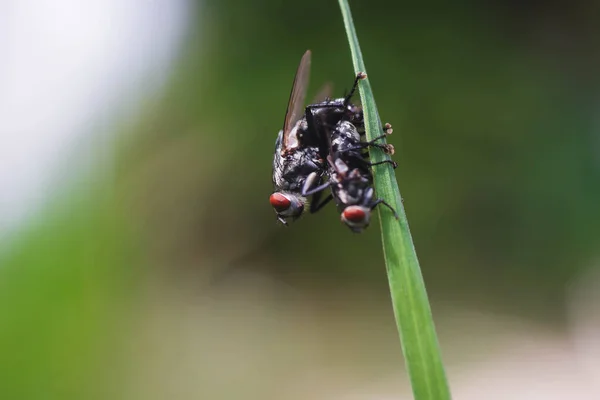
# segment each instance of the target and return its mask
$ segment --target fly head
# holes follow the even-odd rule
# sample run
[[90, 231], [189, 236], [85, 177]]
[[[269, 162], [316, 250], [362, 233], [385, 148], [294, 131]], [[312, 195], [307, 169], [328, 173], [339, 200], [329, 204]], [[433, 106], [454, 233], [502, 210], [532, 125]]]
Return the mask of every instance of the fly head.
[[347, 207], [343, 210], [341, 214], [341, 218], [342, 222], [346, 224], [352, 231], [356, 233], [360, 233], [366, 228], [367, 228], [370, 222], [371, 208], [359, 205], [353, 205]]
[[269, 199], [271, 205], [274, 209], [278, 219], [282, 224], [287, 225], [287, 220], [290, 219], [293, 221], [301, 216], [304, 210], [306, 199], [302, 197], [292, 193], [278, 192], [274, 192]]

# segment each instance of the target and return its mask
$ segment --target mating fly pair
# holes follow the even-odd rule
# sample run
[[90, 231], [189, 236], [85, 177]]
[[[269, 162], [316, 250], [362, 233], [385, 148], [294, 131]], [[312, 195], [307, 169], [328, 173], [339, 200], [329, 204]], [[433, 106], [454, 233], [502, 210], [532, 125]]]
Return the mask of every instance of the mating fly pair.
[[[352, 89], [346, 97], [332, 100], [328, 97], [323, 101], [303, 107], [309, 79], [311, 54], [308, 50], [302, 58], [295, 77], [287, 109], [283, 129], [278, 133], [273, 163], [273, 177], [274, 191], [269, 200], [274, 208], [279, 221], [287, 226], [287, 219], [295, 220], [303, 214], [308, 197], [312, 196], [310, 203], [310, 212], [315, 213], [333, 199], [336, 203], [341, 214], [341, 220], [355, 232], [360, 232], [369, 225], [371, 210], [381, 203], [387, 206], [396, 215], [392, 207], [381, 199], [374, 198], [373, 181], [370, 166], [386, 163], [396, 166], [395, 162], [388, 160], [378, 163], [369, 163], [367, 147], [377, 147], [389, 154], [394, 154], [392, 145], [377, 143], [385, 134], [369, 142], [360, 141], [364, 131], [364, 125], [362, 108], [350, 103], [359, 81], [366, 78], [366, 74], [360, 73], [356, 76]], [[331, 193], [322, 201], [321, 194], [326, 188], [331, 188]], [[390, 124], [386, 124], [384, 128], [387, 135], [392, 132]]]

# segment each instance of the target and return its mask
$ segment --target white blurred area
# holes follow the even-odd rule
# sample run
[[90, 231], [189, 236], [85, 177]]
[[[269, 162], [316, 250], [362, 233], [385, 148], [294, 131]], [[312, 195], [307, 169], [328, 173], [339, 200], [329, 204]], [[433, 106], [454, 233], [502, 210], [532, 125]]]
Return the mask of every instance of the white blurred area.
[[134, 112], [141, 99], [159, 89], [168, 77], [170, 68], [185, 36], [191, 0], [54, 0], [2, 0], [0, 7], [0, 237], [14, 230], [56, 192], [56, 185], [63, 185], [70, 175], [89, 162], [90, 148], [110, 134], [118, 120]]
[[[313, 292], [291, 287], [267, 278], [245, 274], [242, 282], [231, 283], [217, 291], [200, 295], [183, 284], [169, 289], [162, 284], [149, 292], [146, 308], [136, 315], [138, 330], [132, 345], [133, 354], [131, 398], [149, 399], [178, 398], [212, 398], [373, 400], [413, 399], [401, 358], [401, 352], [386, 293], [368, 293], [357, 286]], [[567, 299], [567, 323], [556, 325], [542, 323], [507, 314], [497, 314], [475, 304], [472, 309], [450, 304], [434, 304], [435, 318], [453, 399], [476, 400], [600, 400], [600, 326], [599, 322], [600, 274], [593, 270], [572, 282]]]
[[[401, 352], [386, 293], [371, 293], [356, 286], [313, 291], [283, 284], [277, 280], [244, 273], [239, 282], [230, 282], [218, 291], [198, 293], [188, 281], [174, 287], [161, 283], [149, 290], [145, 307], [136, 314], [138, 330], [130, 347], [132, 360], [129, 398], [151, 399], [176, 398], [220, 398], [285, 399], [384, 400], [413, 398], [401, 357]], [[468, 400], [600, 400], [600, 326], [599, 321], [600, 275], [594, 268], [588, 273], [572, 281], [566, 303], [567, 324], [553, 325], [508, 314], [497, 314], [476, 304], [470, 309], [451, 304], [434, 304], [434, 315], [453, 398]]]

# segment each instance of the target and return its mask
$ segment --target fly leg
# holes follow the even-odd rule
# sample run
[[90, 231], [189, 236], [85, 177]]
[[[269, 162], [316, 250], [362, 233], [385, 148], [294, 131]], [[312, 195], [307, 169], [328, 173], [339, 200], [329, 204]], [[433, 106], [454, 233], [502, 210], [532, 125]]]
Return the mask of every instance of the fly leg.
[[314, 194], [318, 192], [320, 192], [324, 190], [330, 186], [330, 182], [327, 182], [323, 184], [312, 189], [308, 190], [307, 189], [306, 184], [305, 187], [303, 188], [302, 195], [303, 196], [309, 196]]
[[[364, 152], [366, 153], [353, 154], [355, 155], [355, 159], [361, 162], [365, 165], [370, 167], [383, 164], [389, 164], [395, 169], [397, 168], [398, 164], [394, 161], [389, 159], [378, 162], [373, 163], [369, 161], [369, 157], [370, 157], [368, 152]], [[349, 150], [349, 149], [345, 151], [346, 152], [350, 151]]]
[[[387, 135], [391, 135], [393, 132], [393, 128], [391, 124], [389, 123], [385, 123], [382, 127], [381, 125], [381, 130], [383, 131], [385, 135], [381, 135], [380, 137], [383, 137]], [[364, 131], [360, 131], [361, 136], [365, 135], [366, 132]]]
[[358, 82], [361, 80], [366, 79], [367, 77], [366, 73], [362, 72], [360, 72], [356, 75], [352, 88], [349, 93], [345, 98], [344, 103], [344, 108], [346, 108], [350, 103], [351, 99], [353, 96], [358, 86]]
[[[310, 203], [310, 213], [312, 214], [317, 212], [333, 199], [333, 197], [331, 194], [321, 202], [320, 201], [323, 191], [316, 191], [312, 196]], [[308, 176], [302, 191], [303, 195], [308, 192], [308, 189], [312, 186], [315, 181], [320, 182], [321, 178], [315, 171]], [[307, 197], [309, 194], [306, 194]]]
[[318, 211], [330, 202], [333, 198], [333, 197], [330, 193], [329, 196], [327, 198], [317, 205], [314, 205], [319, 201], [311, 202], [310, 209], [310, 214], [315, 213]]
[[393, 213], [396, 220], [400, 219], [399, 218], [398, 214], [392, 206], [382, 199], [377, 199], [372, 203], [370, 207], [372, 211], [377, 205], [381, 204], [385, 205]]
[[313, 188], [311, 188], [315, 183], [320, 182], [320, 177], [317, 172], [312, 172], [306, 179], [301, 192], [302, 196], [306, 197], [322, 191], [326, 189], [326, 188], [330, 186], [330, 181]]
[[326, 199], [319, 203], [320, 198], [323, 190], [330, 186], [330, 181], [313, 188], [311, 188], [315, 183], [321, 181], [321, 177], [316, 172], [312, 172], [306, 179], [302, 189], [301, 194], [304, 197], [313, 196], [310, 205], [310, 213], [312, 214], [317, 212], [332, 200], [333, 196], [330, 194]]
[[379, 136], [378, 136], [372, 140], [367, 142], [363, 142], [366, 144], [371, 145], [375, 144], [375, 142], [384, 138], [388, 135], [387, 134], [383, 134]]
[[[384, 133], [384, 135], [381, 135], [374, 140], [376, 140], [391, 134], [393, 133], [393, 129], [391, 124], [387, 123], [385, 123], [381, 128], [381, 129]], [[357, 126], [357, 130], [359, 131], [361, 137], [365, 136], [366, 134], [366, 130], [365, 132], [364, 127], [361, 127], [361, 129], [358, 129], [359, 127]]]
[[394, 155], [395, 150], [393, 146], [393, 145], [385, 143], [386, 144], [376, 143], [375, 142], [384, 138], [389, 134], [386, 133], [382, 135], [381, 135], [370, 141], [361, 143], [362, 144], [363, 148], [368, 147], [374, 147], [382, 149], [386, 154]]
[[352, 147], [347, 148], [339, 151], [340, 153], [344, 153], [352, 151], [360, 150], [365, 149], [368, 147], [374, 147], [382, 149], [386, 154], [394, 154], [394, 147], [390, 144], [386, 144], [374, 143], [377, 141], [385, 137], [387, 135], [383, 135], [379, 136], [372, 140], [368, 142], [362, 142]]
[[395, 161], [391, 160], [384, 160], [379, 162], [375, 162], [373, 163], [368, 160], [370, 154], [366, 153], [362, 153], [364, 154], [361, 154], [363, 158], [356, 158], [356, 160], [358, 160], [364, 164], [366, 166], [372, 167], [378, 165], [385, 164], [389, 164], [395, 169], [396, 169], [398, 165]]
[[362, 142], [358, 145], [348, 150], [355, 150], [368, 147], [374, 147], [382, 149], [386, 154], [393, 155], [395, 151], [394, 146], [390, 144], [386, 144], [374, 143], [380, 140], [391, 134], [392, 134], [393, 130], [391, 124], [385, 123], [382, 128], [385, 133], [377, 137], [370, 141], [366, 142]]
[[397, 164], [395, 161], [391, 160], [385, 160], [378, 162], [373, 163], [363, 159], [362, 161], [366, 164], [365, 165], [373, 167], [374, 166], [384, 164], [388, 164], [392, 165], [393, 168], [396, 169], [398, 165]]

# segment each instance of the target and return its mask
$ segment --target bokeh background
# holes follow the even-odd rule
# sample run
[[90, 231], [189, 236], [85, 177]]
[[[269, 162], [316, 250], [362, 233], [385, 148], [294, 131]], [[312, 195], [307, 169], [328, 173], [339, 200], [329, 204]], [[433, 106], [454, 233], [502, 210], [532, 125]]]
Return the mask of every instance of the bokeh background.
[[[337, 1], [309, 0], [303, 2], [210, 0], [53, 1], [7, 0], [0, 7], [0, 399], [411, 399], [411, 394], [393, 321], [377, 223], [360, 236], [343, 227], [333, 207], [301, 220], [288, 229], [278, 226], [267, 200], [271, 192], [271, 164], [274, 141], [282, 123], [295, 68], [307, 47], [314, 51], [309, 98], [328, 80], [340, 94], [352, 84], [353, 70]], [[452, 391], [456, 399], [600, 399], [600, 246], [600, 31], [598, 2], [474, 1], [412, 3], [380, 0], [350, 1], [367, 68], [383, 121], [393, 123], [398, 179], [431, 301]]]

